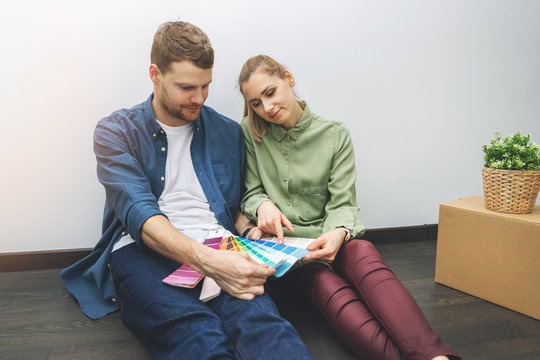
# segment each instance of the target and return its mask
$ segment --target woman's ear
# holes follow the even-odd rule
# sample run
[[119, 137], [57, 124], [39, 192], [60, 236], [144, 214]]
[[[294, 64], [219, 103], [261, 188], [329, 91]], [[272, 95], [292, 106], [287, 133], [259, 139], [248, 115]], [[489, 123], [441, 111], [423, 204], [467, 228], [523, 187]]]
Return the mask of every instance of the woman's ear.
[[295, 80], [293, 75], [287, 70], [285, 70], [285, 78], [288, 82], [291, 88], [295, 86]]

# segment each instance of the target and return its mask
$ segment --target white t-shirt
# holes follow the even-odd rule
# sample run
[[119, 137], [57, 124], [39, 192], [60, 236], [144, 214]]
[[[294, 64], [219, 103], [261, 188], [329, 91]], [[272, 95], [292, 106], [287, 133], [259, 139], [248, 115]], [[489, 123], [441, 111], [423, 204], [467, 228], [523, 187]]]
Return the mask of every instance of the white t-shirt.
[[[161, 127], [166, 132], [168, 145], [166, 163], [164, 188], [158, 202], [161, 211], [167, 216], [174, 227], [188, 236], [201, 243], [206, 240], [210, 232], [226, 230], [219, 225], [217, 220], [209, 205], [206, 197], [194, 170], [191, 155], [191, 143], [193, 135], [192, 123], [183, 126], [173, 127], [168, 126], [158, 121]], [[120, 239], [114, 246], [113, 251], [134, 242], [129, 234]]]

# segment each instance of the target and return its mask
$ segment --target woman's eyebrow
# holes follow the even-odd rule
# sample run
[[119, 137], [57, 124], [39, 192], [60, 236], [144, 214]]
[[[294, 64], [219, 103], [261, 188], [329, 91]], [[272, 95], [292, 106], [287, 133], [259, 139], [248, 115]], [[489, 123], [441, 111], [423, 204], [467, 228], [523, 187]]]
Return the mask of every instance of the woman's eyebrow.
[[[273, 84], [269, 84], [268, 86], [264, 88], [261, 92], [261, 95], [265, 95], [264, 94], [269, 88], [273, 86]], [[256, 98], [252, 98], [254, 99], [249, 100], [250, 103], [258, 99]]]

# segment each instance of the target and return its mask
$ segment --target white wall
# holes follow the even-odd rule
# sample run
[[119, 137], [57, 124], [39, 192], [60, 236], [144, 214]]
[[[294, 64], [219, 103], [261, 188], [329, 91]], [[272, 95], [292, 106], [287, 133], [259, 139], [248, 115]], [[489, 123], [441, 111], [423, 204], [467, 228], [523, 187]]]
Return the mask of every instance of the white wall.
[[540, 135], [540, 1], [463, 0], [441, 1], [261, 1], [105, 1], [29, 0], [10, 3], [0, 15], [2, 130], [0, 134], [2, 235], [0, 239], [0, 252], [81, 248], [93, 246], [100, 235], [104, 193], [96, 179], [91, 137], [96, 121], [120, 107], [129, 107], [146, 99], [152, 89], [147, 74], [152, 36], [160, 22], [179, 19], [195, 23], [208, 33], [216, 52], [214, 80], [207, 104], [239, 121], [243, 104], [235, 83], [240, 66], [249, 56], [266, 52], [286, 64], [296, 77], [298, 94], [317, 112], [346, 123], [354, 137], [359, 177], [357, 184], [362, 219], [368, 228], [401, 226], [437, 223], [439, 203], [482, 193], [481, 172], [482, 160], [481, 145], [487, 143], [495, 131], [506, 134], [519, 130], [531, 134], [538, 144]]

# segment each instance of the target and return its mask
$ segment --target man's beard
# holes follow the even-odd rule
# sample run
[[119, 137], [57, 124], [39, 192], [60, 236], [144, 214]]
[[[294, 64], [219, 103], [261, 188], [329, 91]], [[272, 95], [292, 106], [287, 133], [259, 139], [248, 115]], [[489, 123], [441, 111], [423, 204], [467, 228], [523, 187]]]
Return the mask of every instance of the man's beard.
[[[180, 120], [190, 122], [195, 121], [199, 117], [201, 105], [196, 104], [180, 105], [174, 106], [170, 100], [168, 94], [164, 93], [164, 97], [160, 101], [163, 109], [170, 115]], [[182, 106], [193, 107], [198, 107], [199, 109], [195, 115], [190, 111], [187, 115]]]

